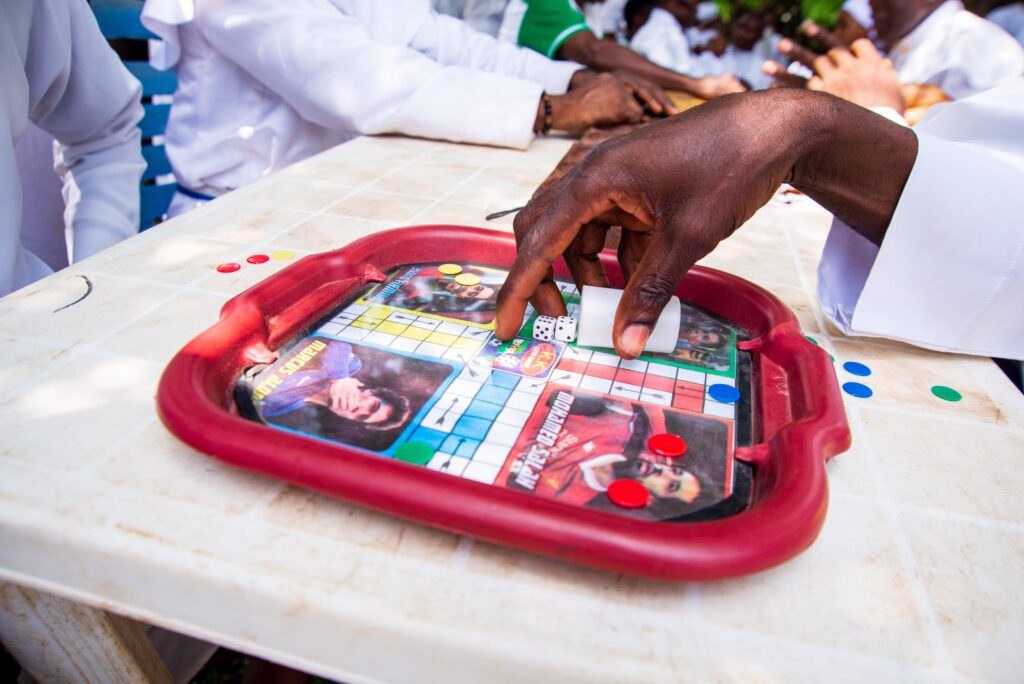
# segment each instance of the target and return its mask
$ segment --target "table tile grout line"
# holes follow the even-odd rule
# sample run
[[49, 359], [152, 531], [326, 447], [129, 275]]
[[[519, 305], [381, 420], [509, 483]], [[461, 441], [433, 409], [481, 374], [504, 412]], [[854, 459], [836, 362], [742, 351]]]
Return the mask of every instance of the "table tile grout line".
[[[110, 329], [104, 334], [85, 344], [68, 349], [67, 361], [54, 365], [49, 365], [48, 369], [25, 380], [35, 382], [47, 378], [70, 361], [85, 355], [94, 350], [102, 353], [102, 345], [112, 338], [138, 321], [165, 306], [182, 294], [186, 293], [218, 274], [214, 271], [182, 284], [170, 285], [172, 289], [168, 295], [121, 324]], [[277, 238], [316, 216], [327, 214], [326, 210], [362, 190], [378, 180], [400, 170], [429, 155], [429, 152], [421, 152], [404, 163], [397, 166], [372, 181], [350, 191], [315, 212], [307, 214], [283, 228], [267, 240], [257, 243], [237, 243], [241, 245], [248, 245], [249, 249], [240, 250], [239, 254], [250, 251], [269, 241]], [[6, 402], [11, 395], [16, 394], [24, 383], [18, 383], [0, 394], [0, 403]], [[466, 181], [482, 172], [490, 163], [486, 163], [475, 172]], [[217, 296], [226, 296], [221, 291]], [[153, 361], [142, 359], [148, 363]]]
[[[943, 635], [935, 609], [932, 604], [904, 525], [899, 502], [895, 498], [881, 472], [881, 466], [871, 441], [865, 437], [862, 441], [861, 447], [868, 458], [867, 463], [880, 490], [882, 507], [888, 514], [889, 523], [893, 533], [898, 553], [910, 575], [908, 584], [924, 624], [924, 629], [930, 641], [935, 656], [949, 672], [955, 670], [949, 648]], [[857, 424], [858, 432], [865, 434], [867, 430], [857, 409], [851, 407], [849, 411], [852, 421]]]
[[[857, 408], [846, 403], [844, 398], [844, 404], [851, 423], [851, 432], [859, 436], [863, 452], [867, 458], [867, 465], [879, 495], [879, 502], [887, 517], [904, 571], [909, 573], [908, 586], [927, 635], [933, 656], [946, 672], [955, 671], [948, 645], [942, 633], [936, 612], [924, 583], [896, 502], [884, 479], [872, 444], [867, 437], [867, 430]], [[816, 294], [810, 292], [810, 286], [794, 243], [794, 239], [784, 221], [779, 220], [806, 295], [813, 297], [812, 309], [820, 328], [828, 339], [834, 342], [824, 326], [824, 317], [818, 304]]]
[[[301, 219], [288, 225], [265, 239], [254, 243], [238, 243], [248, 245], [249, 249], [241, 252], [255, 250], [276, 240], [288, 232], [318, 216], [329, 215], [328, 209], [333, 207], [360, 192], [369, 189], [370, 185], [403, 169], [425, 156], [427, 152], [421, 152], [383, 174], [374, 178], [373, 180], [351, 189], [331, 202], [308, 214]], [[217, 275], [216, 270], [211, 268], [211, 272], [200, 276], [187, 285], [197, 285]]]
[[[1024, 534], [1024, 522], [1012, 522], [986, 516], [951, 511], [919, 504], [899, 503], [901, 511], [934, 519], [953, 520], [993, 529], [997, 529], [1014, 533]], [[883, 508], [885, 504], [884, 498], [830, 490], [829, 494], [832, 499], [869, 507]]]

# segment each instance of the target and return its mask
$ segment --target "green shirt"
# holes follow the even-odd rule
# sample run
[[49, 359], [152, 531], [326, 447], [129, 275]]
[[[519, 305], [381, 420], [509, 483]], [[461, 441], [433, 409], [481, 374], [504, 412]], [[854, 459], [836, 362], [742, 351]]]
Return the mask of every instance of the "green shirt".
[[573, 0], [517, 0], [525, 3], [526, 7], [516, 37], [516, 42], [520, 45], [534, 50], [554, 60], [558, 51], [570, 37], [582, 31], [590, 30], [581, 11]]

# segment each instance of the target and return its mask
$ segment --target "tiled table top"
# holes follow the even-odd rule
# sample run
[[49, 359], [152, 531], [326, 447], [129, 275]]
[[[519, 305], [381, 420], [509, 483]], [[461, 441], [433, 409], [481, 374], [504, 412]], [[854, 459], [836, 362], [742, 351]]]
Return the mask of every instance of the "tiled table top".
[[[356, 140], [179, 218], [0, 301], [0, 576], [262, 655], [347, 682], [651, 681], [1020, 681], [1024, 656], [1024, 401], [990, 361], [938, 354], [895, 343], [847, 339], [823, 322], [815, 302], [815, 267], [829, 218], [808, 201], [773, 202], [705, 261], [767, 287], [796, 311], [806, 331], [836, 356], [840, 381], [857, 380], [838, 365], [852, 359], [871, 366], [872, 399], [846, 398], [855, 445], [827, 466], [833, 495], [824, 531], [811, 549], [781, 567], [744, 579], [697, 585], [659, 583], [590, 570], [458, 537], [380, 515], [223, 465], [186, 448], [163, 429], [153, 408], [156, 383], [165, 363], [183, 344], [215, 321], [223, 301], [292, 261], [245, 264], [252, 252], [292, 251], [296, 256], [337, 247], [370, 232], [399, 225], [434, 223], [484, 225], [484, 214], [521, 205], [569, 146], [564, 140], [539, 140], [528, 153], [394, 138]], [[955, 387], [964, 401], [947, 404], [928, 391], [934, 384]], [[53, 313], [83, 292], [85, 274], [95, 286], [87, 300]], [[225, 260], [244, 264], [232, 275], [213, 270]]]

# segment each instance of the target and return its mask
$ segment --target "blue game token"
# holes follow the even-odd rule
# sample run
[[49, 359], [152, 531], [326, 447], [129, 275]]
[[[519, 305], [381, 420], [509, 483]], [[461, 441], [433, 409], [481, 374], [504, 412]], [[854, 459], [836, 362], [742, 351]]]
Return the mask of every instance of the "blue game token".
[[740, 392], [734, 387], [724, 384], [714, 384], [709, 387], [708, 392], [711, 399], [723, 403], [734, 403], [740, 399]]
[[871, 369], [866, 365], [858, 362], [849, 361], [843, 364], [843, 368], [849, 373], [856, 376], [865, 377], [870, 376], [872, 373]]
[[859, 398], [870, 398], [873, 394], [871, 388], [863, 384], [856, 382], [847, 382], [842, 385], [843, 390], [850, 395]]

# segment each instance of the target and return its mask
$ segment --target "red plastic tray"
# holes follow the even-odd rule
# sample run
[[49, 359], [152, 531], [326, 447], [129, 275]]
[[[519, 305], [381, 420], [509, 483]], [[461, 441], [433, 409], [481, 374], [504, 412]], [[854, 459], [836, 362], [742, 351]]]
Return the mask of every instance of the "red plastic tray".
[[[825, 461], [849, 447], [850, 435], [834, 370], [828, 354], [804, 338], [793, 314], [770, 293], [735, 276], [702, 267], [691, 269], [675, 294], [751, 331], [751, 339], [740, 346], [752, 352], [752, 446], [736, 449], [736, 458], [754, 465], [752, 505], [731, 517], [703, 522], [657, 523], [572, 506], [504, 488], [491, 486], [262, 425], [235, 415], [231, 396], [234, 382], [245, 367], [275, 360], [275, 350], [389, 269], [407, 263], [459, 261], [510, 265], [515, 258], [514, 236], [482, 229], [452, 226], [425, 226], [384, 231], [333, 251], [306, 257], [225, 303], [220, 321], [190, 342], [171, 361], [161, 379], [157, 400], [162, 421], [178, 438], [215, 458], [364, 506], [460, 534], [618, 572], [675, 580], [707, 580], [748, 574], [782, 563], [811, 545], [823, 524], [828, 500]], [[613, 285], [622, 286], [622, 276], [613, 253], [601, 255]], [[569, 278], [567, 267], [559, 261], [555, 266], [556, 276]]]

